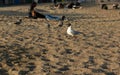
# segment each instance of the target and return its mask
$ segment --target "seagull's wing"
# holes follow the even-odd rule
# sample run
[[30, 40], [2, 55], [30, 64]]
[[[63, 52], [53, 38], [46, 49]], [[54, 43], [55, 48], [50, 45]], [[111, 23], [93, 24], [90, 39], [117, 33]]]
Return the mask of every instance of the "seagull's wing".
[[74, 35], [80, 34], [80, 32], [79, 31], [71, 30], [71, 33]]
[[59, 27], [62, 27], [63, 25], [63, 21], [60, 21], [58, 24]]
[[18, 20], [13, 24], [17, 24], [18, 25], [22, 23], [22, 22], [21, 18], [20, 20]]
[[16, 21], [18, 22], [13, 23], [16, 24], [20, 24], [20, 22]]

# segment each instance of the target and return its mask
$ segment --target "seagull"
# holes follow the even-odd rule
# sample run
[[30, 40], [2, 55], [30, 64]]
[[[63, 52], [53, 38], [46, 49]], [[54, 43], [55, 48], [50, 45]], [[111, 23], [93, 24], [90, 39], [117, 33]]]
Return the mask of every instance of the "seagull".
[[59, 21], [58, 24], [59, 27], [62, 27], [63, 25], [63, 21]]
[[71, 24], [69, 23], [68, 25], [67, 34], [73, 36], [79, 34], [80, 34], [80, 32], [76, 31], [71, 28]]
[[19, 20], [14, 23], [14, 24], [19, 25], [22, 23], [22, 19], [19, 19]]

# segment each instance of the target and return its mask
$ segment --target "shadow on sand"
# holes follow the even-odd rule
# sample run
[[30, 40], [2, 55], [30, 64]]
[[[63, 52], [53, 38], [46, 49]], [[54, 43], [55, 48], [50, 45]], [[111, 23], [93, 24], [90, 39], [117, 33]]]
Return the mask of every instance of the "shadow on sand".
[[4, 11], [0, 11], [0, 15], [9, 16], [27, 16], [28, 13], [26, 12], [22, 12], [15, 10], [17, 11], [6, 10]]
[[[0, 10], [0, 15], [9, 16], [28, 16], [28, 12], [29, 14], [28, 10], [27, 12], [22, 12], [18, 10], [10, 11], [12, 10], [2, 10], [1, 12]], [[49, 11], [44, 10], [40, 9], [36, 9], [37, 11], [44, 14], [45, 13], [49, 13]]]

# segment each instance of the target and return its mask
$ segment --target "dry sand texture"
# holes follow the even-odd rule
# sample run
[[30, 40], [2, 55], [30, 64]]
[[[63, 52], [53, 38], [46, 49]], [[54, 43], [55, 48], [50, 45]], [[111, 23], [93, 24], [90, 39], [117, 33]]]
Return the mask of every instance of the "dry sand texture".
[[[40, 5], [36, 8], [40, 10], [40, 11], [44, 13], [48, 13], [60, 16], [64, 14], [69, 20], [64, 22], [64, 26], [62, 27], [58, 27], [57, 25], [58, 21], [49, 21], [50, 25], [51, 23], [50, 32], [45, 25], [46, 20], [40, 19], [33, 19], [23, 18], [28, 15], [27, 14], [28, 9], [29, 5], [20, 6], [0, 7], [0, 75], [120, 75], [120, 14], [120, 10], [115, 10], [111, 9], [111, 5], [109, 10], [101, 10], [99, 6], [86, 6], [82, 8], [84, 9], [74, 9], [76, 10], [68, 9], [51, 9], [49, 4], [43, 4], [45, 5]], [[66, 24], [70, 22], [71, 23], [73, 28], [78, 31], [82, 32], [84, 34], [77, 35], [76, 38], [70, 36], [66, 34], [67, 27]], [[19, 25], [15, 25], [14, 22], [20, 18], [24, 21]]]

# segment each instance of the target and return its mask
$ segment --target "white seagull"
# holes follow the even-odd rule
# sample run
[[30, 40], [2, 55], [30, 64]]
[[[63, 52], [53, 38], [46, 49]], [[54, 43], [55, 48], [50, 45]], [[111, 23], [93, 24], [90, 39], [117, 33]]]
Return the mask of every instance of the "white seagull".
[[73, 36], [79, 34], [81, 33], [77, 31], [76, 31], [71, 28], [71, 24], [68, 24], [67, 34]]

